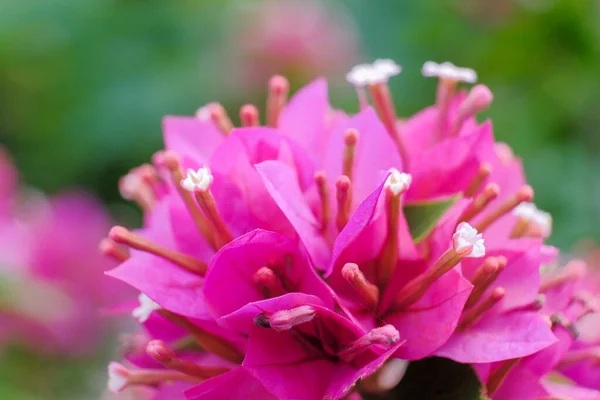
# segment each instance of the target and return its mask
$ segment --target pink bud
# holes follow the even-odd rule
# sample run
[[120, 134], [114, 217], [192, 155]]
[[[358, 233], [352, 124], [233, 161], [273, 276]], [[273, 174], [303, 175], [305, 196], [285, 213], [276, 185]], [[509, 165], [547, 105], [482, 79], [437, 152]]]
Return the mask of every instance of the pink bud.
[[316, 310], [310, 306], [301, 306], [288, 310], [283, 310], [275, 312], [269, 319], [270, 327], [276, 330], [288, 330], [297, 325], [311, 321], [316, 315]]

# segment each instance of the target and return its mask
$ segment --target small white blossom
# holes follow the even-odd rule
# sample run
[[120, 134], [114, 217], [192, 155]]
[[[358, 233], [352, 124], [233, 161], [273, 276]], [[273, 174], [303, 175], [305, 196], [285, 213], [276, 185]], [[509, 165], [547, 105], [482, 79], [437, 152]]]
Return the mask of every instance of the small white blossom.
[[138, 296], [139, 306], [132, 311], [132, 316], [137, 319], [141, 323], [146, 322], [152, 312], [161, 308], [160, 306], [146, 295], [142, 293]]
[[393, 194], [396, 195], [403, 193], [407, 191], [412, 181], [412, 176], [409, 174], [399, 172], [397, 169], [393, 168], [390, 171], [390, 176], [386, 179], [385, 187], [390, 189]]
[[477, 233], [479, 232], [469, 224], [465, 222], [461, 222], [457, 227], [455, 232], [452, 238], [454, 250], [464, 257], [470, 257], [474, 258], [483, 257], [485, 254], [484, 240], [481, 233]]
[[111, 362], [108, 366], [108, 381], [107, 385], [110, 392], [117, 393], [123, 391], [127, 386], [129, 382], [128, 375], [128, 371], [126, 367], [119, 363], [115, 362]]
[[188, 169], [186, 178], [181, 181], [181, 186], [185, 189], [191, 192], [197, 189], [204, 191], [208, 190], [213, 181], [213, 176], [211, 173], [209, 168], [203, 167], [195, 171]]
[[385, 75], [389, 78], [393, 76], [397, 75], [402, 72], [402, 67], [390, 59], [377, 59], [372, 65], [376, 70]]
[[475, 83], [477, 80], [477, 75], [474, 69], [458, 67], [449, 62], [446, 62], [439, 64], [432, 61], [426, 61], [422, 68], [422, 74], [426, 77], [435, 77], [470, 83]]
[[539, 226], [543, 232], [544, 236], [549, 236], [551, 232], [552, 222], [552, 218], [550, 214], [538, 209], [533, 203], [525, 202], [520, 204], [513, 210], [513, 214], [528, 221], [532, 222]]
[[351, 70], [346, 76], [348, 82], [357, 87], [381, 83], [385, 83], [392, 77], [400, 73], [402, 70], [401, 66], [397, 64], [392, 60], [388, 59], [378, 59], [372, 64], [361, 64], [354, 67]]

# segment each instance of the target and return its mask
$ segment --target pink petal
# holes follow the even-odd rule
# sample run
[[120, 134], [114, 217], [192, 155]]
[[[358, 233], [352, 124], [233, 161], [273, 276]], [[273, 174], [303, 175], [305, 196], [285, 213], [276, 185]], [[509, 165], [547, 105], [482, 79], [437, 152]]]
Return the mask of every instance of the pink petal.
[[[436, 134], [437, 114], [437, 109], [434, 105], [419, 112], [406, 121], [402, 126], [401, 132], [404, 137], [404, 141], [409, 154], [416, 154], [427, 149], [436, 144], [438, 139]], [[454, 119], [460, 105], [466, 96], [465, 92], [461, 91], [451, 101], [449, 113], [450, 119]], [[471, 132], [476, 125], [476, 121], [466, 121], [464, 132]]]
[[453, 359], [458, 362], [469, 363], [487, 363], [525, 356], [534, 353], [551, 345], [557, 341], [550, 328], [538, 313], [530, 312], [522, 312], [517, 311], [501, 314], [485, 315], [472, 326], [463, 331], [455, 333], [442, 348], [436, 351], [436, 355]]
[[539, 376], [528, 371], [519, 369], [514, 369], [506, 376], [505, 380], [493, 396], [493, 400], [537, 400], [545, 397], [549, 395], [548, 391], [539, 383]]
[[279, 128], [283, 135], [290, 137], [312, 155], [313, 161], [317, 165], [323, 157], [325, 150], [326, 137], [328, 130], [328, 117], [330, 113], [330, 108], [328, 94], [327, 81], [322, 78], [318, 78], [297, 92], [290, 100], [287, 106], [283, 109], [279, 119]]
[[[331, 292], [326, 285], [310, 266], [308, 259], [293, 241], [286, 237], [276, 233], [262, 230], [255, 230], [236, 239], [221, 249], [212, 260], [205, 278], [203, 291], [207, 301], [211, 306], [211, 310], [219, 317], [234, 312], [248, 303], [264, 300], [264, 296], [253, 281], [253, 274], [262, 267], [274, 265], [282, 267], [275, 273], [282, 279], [282, 283], [290, 290], [314, 295], [320, 297], [329, 307], [333, 307], [333, 300]], [[235, 293], [235, 296], [224, 295], [225, 292]], [[289, 256], [289, 267], [284, 266]]]
[[218, 129], [212, 121], [203, 121], [195, 117], [168, 116], [163, 119], [163, 125], [165, 149], [177, 152], [182, 158], [186, 158], [197, 164], [196, 167], [207, 164], [211, 156], [215, 150], [225, 138], [224, 134]]
[[582, 400], [600, 400], [600, 391], [570, 384], [564, 384], [555, 382], [548, 380], [543, 380], [541, 383], [544, 388], [548, 391], [550, 395], [560, 398]]
[[229, 372], [202, 382], [201, 384], [190, 389], [185, 392], [186, 398], [190, 400], [224, 400], [240, 398], [251, 400], [273, 400], [277, 399], [246, 370], [240, 367]]
[[[507, 247], [497, 248], [493, 248], [493, 243], [491, 240], [486, 250], [486, 256], [504, 256], [509, 260], [504, 270], [485, 293], [490, 293], [494, 288], [501, 287], [506, 290], [506, 294], [500, 303], [501, 305], [497, 310], [508, 310], [527, 305], [534, 301], [538, 293], [540, 281], [539, 266], [540, 268], [540, 241], [536, 239], [516, 239], [506, 243]], [[482, 259], [464, 259], [461, 263], [464, 276], [470, 277], [473, 276], [478, 266], [482, 263]]]
[[452, 195], [465, 190], [470, 184], [479, 168], [481, 160], [485, 160], [484, 156], [493, 150], [494, 142], [490, 123], [486, 123], [469, 135], [448, 139], [428, 150], [420, 152], [411, 162], [411, 167], [410, 171], [413, 176], [413, 182], [406, 196], [406, 201], [409, 202], [427, 199], [433, 197]]
[[351, 128], [359, 131], [359, 139], [355, 149], [355, 155], [351, 179], [354, 200], [356, 205], [365, 198], [375, 189], [378, 182], [374, 178], [379, 176], [380, 172], [395, 168], [402, 171], [402, 160], [391, 137], [373, 109], [369, 107], [346, 121], [334, 131], [329, 139], [325, 156], [324, 168], [330, 181], [332, 191], [336, 188], [333, 184], [338, 176], [343, 175], [344, 132]]
[[384, 317], [386, 322], [394, 325], [400, 333], [400, 338], [407, 339], [405, 343], [394, 356], [405, 359], [419, 359], [430, 355], [444, 344], [450, 338], [456, 327], [464, 305], [473, 287], [459, 272], [453, 269], [441, 277], [430, 286], [421, 299], [407, 309]]
[[317, 268], [323, 269], [329, 264], [330, 258], [330, 250], [327, 242], [320, 230], [320, 225], [303, 196], [293, 170], [289, 167], [279, 162], [273, 161], [266, 161], [256, 165], [256, 169], [263, 180], [264, 184], [274, 200], [284, 214], [295, 229], [307, 250], [313, 262]]

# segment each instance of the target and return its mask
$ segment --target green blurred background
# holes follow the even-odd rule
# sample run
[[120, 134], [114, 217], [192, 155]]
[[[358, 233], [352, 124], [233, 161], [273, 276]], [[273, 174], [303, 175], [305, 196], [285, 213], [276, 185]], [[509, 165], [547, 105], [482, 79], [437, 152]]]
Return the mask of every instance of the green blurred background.
[[[9, 148], [26, 182], [51, 194], [66, 186], [81, 186], [101, 197], [118, 218], [137, 218], [134, 210], [120, 202], [116, 180], [132, 167], [146, 161], [161, 145], [161, 117], [166, 114], [191, 114], [206, 102], [219, 100], [232, 111], [245, 102], [263, 104], [264, 86], [270, 73], [284, 72], [290, 75], [294, 89], [316, 77], [318, 68], [330, 79], [334, 104], [353, 112], [357, 106], [353, 91], [344, 81], [344, 73], [357, 62], [390, 57], [404, 66], [404, 72], [390, 82], [400, 115], [406, 116], [434, 102], [435, 81], [420, 77], [420, 68], [425, 60], [446, 61], [474, 68], [496, 96], [488, 115], [493, 121], [497, 138], [512, 145], [516, 153], [523, 158], [529, 179], [536, 192], [536, 203], [555, 217], [551, 242], [567, 250], [581, 237], [600, 239], [600, 188], [598, 155], [600, 140], [600, 4], [598, 0], [466, 0], [444, 1], [355, 0], [321, 1], [325, 17], [307, 17], [304, 26], [293, 15], [281, 24], [286, 35], [303, 29], [315, 31], [303, 50], [317, 60], [299, 57], [283, 64], [257, 42], [277, 31], [268, 27], [267, 6], [259, 1], [193, 0], [0, 0], [0, 142]], [[0, 399], [98, 398], [78, 392], [79, 388], [99, 388], [105, 376], [90, 377], [47, 360], [34, 362], [20, 351], [9, 351], [0, 367]], [[43, 392], [31, 386], [19, 373], [43, 373], [52, 369]], [[305, 8], [315, 4], [300, 0]], [[103, 361], [95, 361], [102, 372]]]

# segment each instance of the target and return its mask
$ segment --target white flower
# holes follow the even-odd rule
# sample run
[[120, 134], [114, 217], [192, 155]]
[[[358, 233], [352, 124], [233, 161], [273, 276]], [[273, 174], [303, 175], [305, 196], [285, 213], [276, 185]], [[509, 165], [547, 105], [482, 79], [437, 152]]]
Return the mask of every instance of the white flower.
[[446, 62], [439, 64], [432, 61], [426, 61], [422, 68], [422, 74], [426, 77], [434, 77], [443, 78], [456, 81], [461, 81], [469, 83], [475, 83], [477, 80], [477, 73], [472, 69], [458, 67], [449, 62]]
[[470, 257], [474, 258], [483, 257], [485, 253], [484, 239], [482, 238], [482, 234], [478, 233], [477, 230], [467, 223], [462, 221], [457, 227], [455, 232], [452, 238], [453, 242], [453, 249], [463, 257]]
[[400, 172], [394, 168], [389, 169], [390, 175], [386, 180], [385, 187], [390, 189], [394, 195], [398, 195], [407, 191], [411, 183], [413, 177], [409, 174]]
[[378, 59], [372, 64], [361, 64], [354, 67], [351, 70], [346, 76], [347, 81], [357, 87], [361, 87], [381, 83], [386, 83], [391, 77], [400, 73], [402, 69], [400, 65], [396, 64], [393, 60], [387, 59]]
[[387, 78], [397, 75], [402, 71], [402, 67], [394, 62], [393, 60], [389, 59], [378, 59], [371, 65], [381, 73], [387, 76]]
[[186, 178], [181, 181], [181, 186], [192, 193], [195, 189], [199, 189], [201, 191], [205, 191], [209, 188], [213, 181], [213, 176], [210, 171], [210, 169], [206, 167], [203, 167], [195, 171], [188, 169]]
[[110, 392], [117, 393], [123, 391], [127, 386], [129, 382], [128, 375], [128, 371], [126, 367], [119, 363], [115, 362], [111, 362], [108, 366], [108, 381], [107, 385]]
[[137, 319], [141, 323], [146, 322], [152, 312], [161, 308], [160, 306], [146, 295], [142, 293], [138, 296], [139, 306], [132, 311], [132, 316]]
[[528, 221], [532, 222], [539, 226], [542, 230], [544, 236], [549, 236], [551, 232], [552, 218], [550, 214], [538, 209], [533, 203], [527, 202], [523, 202], [516, 207], [513, 211], [513, 214]]

